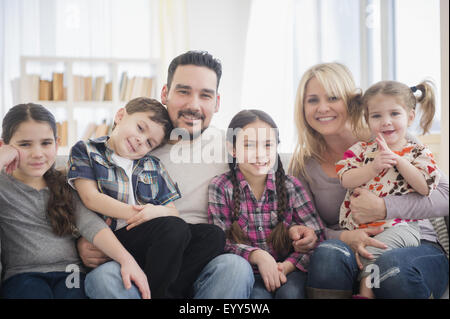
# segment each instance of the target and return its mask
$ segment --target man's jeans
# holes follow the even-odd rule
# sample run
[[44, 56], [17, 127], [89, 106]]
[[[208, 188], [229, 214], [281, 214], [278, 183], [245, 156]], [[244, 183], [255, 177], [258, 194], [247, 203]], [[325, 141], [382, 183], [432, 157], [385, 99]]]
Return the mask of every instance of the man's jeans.
[[[399, 248], [388, 251], [379, 257], [374, 264], [378, 267], [379, 279], [379, 288], [374, 287], [373, 291], [376, 297], [389, 299], [400, 298], [413, 298], [417, 299], [440, 298], [445, 291], [448, 284], [449, 262], [443, 251], [438, 244], [422, 240], [421, 245], [417, 247]], [[309, 298], [345, 298], [356, 292], [359, 286], [357, 280], [359, 271], [356, 261], [355, 255], [350, 247], [342, 241], [332, 239], [321, 243], [315, 250], [311, 257], [308, 274], [307, 290]]]
[[[249, 263], [243, 258], [234, 254], [222, 254], [211, 260], [203, 269], [193, 286], [194, 294], [194, 298], [199, 299], [242, 299], [249, 298], [254, 282], [254, 278], [252, 269]], [[133, 284], [129, 290], [125, 290], [120, 271], [120, 266], [116, 261], [111, 261], [99, 266], [86, 275], [85, 288], [87, 296], [94, 299], [137, 299], [141, 298], [138, 288]]]

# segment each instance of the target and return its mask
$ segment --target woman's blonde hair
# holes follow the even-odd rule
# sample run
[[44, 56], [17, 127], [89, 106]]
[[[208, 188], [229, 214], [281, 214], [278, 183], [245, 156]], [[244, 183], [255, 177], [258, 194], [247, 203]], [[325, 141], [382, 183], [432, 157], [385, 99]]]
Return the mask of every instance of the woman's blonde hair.
[[[417, 103], [420, 103], [421, 112], [420, 121], [420, 125], [424, 134], [428, 133], [432, 123], [435, 112], [435, 95], [433, 82], [426, 80], [415, 86], [410, 87], [400, 82], [394, 81], [381, 81], [368, 88], [364, 94], [354, 98], [350, 103], [349, 108], [349, 113], [352, 129], [356, 136], [361, 139], [361, 134], [364, 130], [364, 126], [368, 121], [369, 112], [368, 111], [368, 104], [371, 99], [378, 95], [385, 95], [400, 99], [400, 102], [407, 111], [415, 111]], [[416, 97], [413, 93], [420, 90], [420, 96]]]
[[334, 96], [342, 99], [346, 106], [356, 93], [356, 89], [353, 77], [348, 68], [342, 64], [334, 62], [335, 63], [324, 63], [315, 65], [306, 71], [300, 81], [297, 90], [295, 105], [294, 117], [297, 131], [297, 144], [290, 162], [289, 169], [289, 174], [296, 176], [301, 175], [309, 179], [305, 169], [305, 164], [307, 159], [312, 157], [322, 162], [326, 146], [323, 136], [312, 128], [306, 121], [304, 107], [306, 87], [312, 78], [316, 78], [326, 91], [328, 96]]

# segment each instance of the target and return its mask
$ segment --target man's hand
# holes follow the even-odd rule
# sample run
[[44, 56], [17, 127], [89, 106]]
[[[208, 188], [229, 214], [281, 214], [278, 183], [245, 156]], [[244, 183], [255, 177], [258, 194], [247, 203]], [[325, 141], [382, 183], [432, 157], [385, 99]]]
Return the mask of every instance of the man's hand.
[[318, 239], [313, 229], [310, 228], [303, 225], [295, 225], [289, 228], [289, 237], [293, 242], [292, 244], [296, 252], [307, 253], [314, 248]]
[[91, 243], [82, 236], [77, 242], [77, 246], [78, 252], [82, 261], [85, 266], [90, 268], [94, 268], [110, 260], [112, 260], [97, 248]]

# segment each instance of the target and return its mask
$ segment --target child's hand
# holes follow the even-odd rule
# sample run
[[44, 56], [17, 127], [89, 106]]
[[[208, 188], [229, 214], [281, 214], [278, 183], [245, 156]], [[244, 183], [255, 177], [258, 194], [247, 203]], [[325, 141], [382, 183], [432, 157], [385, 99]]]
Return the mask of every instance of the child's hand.
[[143, 223], [156, 217], [158, 217], [156, 208], [158, 207], [158, 206], [151, 204], [147, 204], [145, 205], [133, 205], [133, 208], [136, 212], [136, 214], [132, 217], [127, 220], [128, 225], [126, 229], [129, 230]]
[[383, 137], [380, 133], [379, 133], [376, 139], [380, 150], [379, 152], [375, 157], [371, 164], [375, 173], [378, 175], [385, 169], [389, 169], [396, 165], [397, 165], [397, 161], [399, 156], [392, 151], [391, 151]]
[[280, 263], [279, 261], [278, 265], [279, 277], [281, 285], [285, 284], [287, 281], [287, 273], [284, 266], [285, 266], [284, 263]]
[[12, 174], [12, 172], [16, 169], [17, 169], [19, 162], [19, 152], [13, 147], [9, 145], [5, 145], [4, 146], [2, 142], [0, 142], [0, 171], [4, 167], [7, 174]]
[[280, 273], [277, 262], [275, 260], [269, 253], [261, 249], [259, 249], [252, 252], [253, 256], [254, 263], [257, 265], [265, 286], [268, 291], [273, 292], [281, 286]]
[[127, 290], [131, 288], [131, 282], [132, 280], [139, 290], [143, 299], [151, 299], [151, 294], [147, 278], [145, 274], [139, 266], [134, 259], [133, 259], [121, 265], [121, 273], [124, 285]]
[[126, 230], [129, 230], [134, 227], [142, 223], [155, 218], [159, 217], [170, 216], [174, 216], [179, 217], [178, 211], [173, 203], [169, 203], [165, 205], [155, 205], [151, 204], [141, 205], [133, 205], [133, 209], [137, 211], [135, 215], [127, 220], [128, 225]]

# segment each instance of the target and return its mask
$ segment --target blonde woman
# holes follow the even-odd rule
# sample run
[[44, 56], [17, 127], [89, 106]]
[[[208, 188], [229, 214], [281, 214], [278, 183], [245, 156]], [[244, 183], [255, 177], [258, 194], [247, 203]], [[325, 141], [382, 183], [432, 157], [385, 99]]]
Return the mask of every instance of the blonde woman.
[[[326, 63], [313, 66], [305, 72], [298, 86], [295, 111], [298, 142], [289, 167], [290, 174], [298, 177], [309, 192], [319, 214], [326, 226], [326, 240], [315, 249], [310, 262], [307, 287], [308, 298], [350, 298], [357, 287], [358, 274], [362, 266], [359, 255], [370, 260], [374, 257], [365, 248], [369, 246], [384, 249], [386, 245], [371, 237], [382, 232], [383, 228], [371, 228], [351, 230], [341, 229], [339, 225], [339, 212], [347, 190], [341, 185], [335, 169], [335, 163], [342, 159], [345, 151], [358, 141], [352, 130], [348, 114], [348, 106], [358, 91], [355, 86], [352, 74], [344, 65], [337, 63]], [[381, 198], [364, 189], [356, 188], [350, 200], [353, 220], [358, 223], [369, 223], [379, 220], [395, 218], [410, 219], [425, 219], [419, 222], [422, 241], [419, 246], [390, 250], [377, 259], [375, 265], [379, 280], [372, 281], [375, 298], [438, 298], [444, 293], [448, 280], [448, 260], [443, 250], [439, 244], [435, 233], [427, 218], [446, 216], [448, 212], [448, 178], [442, 175], [436, 190], [427, 197], [412, 193], [401, 196], [388, 196]]]

